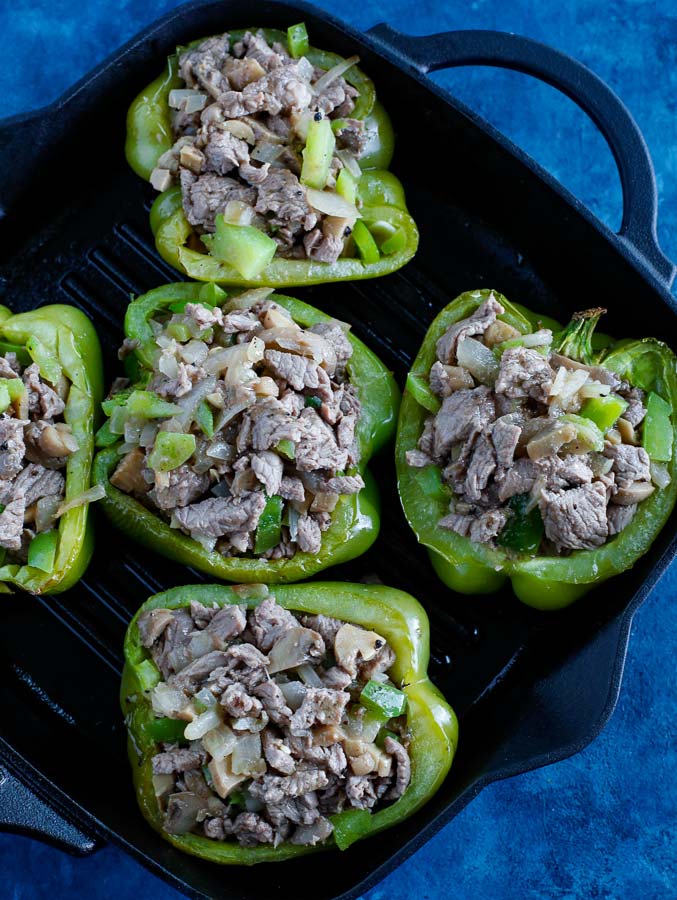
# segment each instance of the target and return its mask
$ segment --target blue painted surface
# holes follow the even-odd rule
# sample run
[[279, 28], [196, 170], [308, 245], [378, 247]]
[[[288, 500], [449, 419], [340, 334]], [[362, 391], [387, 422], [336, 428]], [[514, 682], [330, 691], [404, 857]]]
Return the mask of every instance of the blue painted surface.
[[[573, 900], [665, 900], [677, 896], [675, 701], [677, 697], [677, 570], [670, 571], [635, 617], [621, 701], [611, 723], [591, 747], [568, 761], [490, 787], [421, 851], [365, 896], [365, 900], [438, 900], [454, 898]], [[673, 0], [570, 0], [566, 2], [481, 0], [441, 3], [436, 0], [365, 0], [359, 5], [322, 0], [318, 3], [362, 29], [384, 20], [417, 34], [456, 28], [493, 28], [521, 33], [554, 45], [581, 59], [612, 85], [631, 109], [646, 137], [655, 162], [661, 201], [659, 235], [665, 252], [677, 260], [677, 18]], [[84, 5], [73, 0], [18, 0], [0, 5], [3, 64], [0, 74], [1, 112], [7, 115], [37, 107], [57, 97], [68, 86], [137, 31], [176, 4], [168, 0], [121, 0], [115, 5], [94, 0]], [[513, 73], [483, 70], [458, 70], [433, 77], [508, 134], [613, 227], [621, 221], [618, 177], [603, 141], [580, 111], [552, 90]], [[109, 848], [79, 861], [25, 838], [1, 835], [0, 844], [1, 896], [14, 900], [143, 896], [147, 900], [179, 896], [117, 849]]]

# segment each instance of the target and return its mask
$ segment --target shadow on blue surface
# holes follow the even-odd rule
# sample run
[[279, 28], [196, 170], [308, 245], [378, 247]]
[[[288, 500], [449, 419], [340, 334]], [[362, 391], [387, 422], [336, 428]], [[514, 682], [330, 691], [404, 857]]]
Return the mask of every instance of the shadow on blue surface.
[[[677, 695], [677, 571], [673, 567], [636, 615], [620, 704], [608, 727], [588, 750], [557, 765], [490, 787], [423, 849], [368, 894], [363, 900], [440, 900], [448, 898], [575, 900], [665, 900], [677, 896], [677, 865], [674, 712]], [[654, 157], [660, 194], [659, 235], [665, 253], [677, 260], [677, 19], [673, 2], [641, 0], [542, 2], [536, 19], [530, 0], [477, 0], [467, 3], [364, 0], [359, 6], [319, 0], [321, 5], [361, 29], [383, 21], [419, 34], [455, 28], [493, 28], [518, 32], [554, 45], [582, 60], [615, 88], [637, 119]], [[93, 0], [84, 7], [73, 0], [18, 0], [0, 6], [0, 29], [5, 43], [0, 85], [4, 115], [35, 108], [51, 100], [141, 28], [177, 4], [158, 0], [122, 0], [114, 6]], [[556, 176], [613, 228], [620, 222], [620, 189], [612, 158], [599, 134], [580, 111], [550, 88], [513, 73], [479, 69], [437, 73], [433, 78], [502, 130]], [[1, 896], [10, 900], [86, 897], [90, 900], [143, 896], [145, 900], [180, 896], [119, 851], [109, 846], [90, 858], [74, 859], [26, 838], [2, 835], [0, 839]]]

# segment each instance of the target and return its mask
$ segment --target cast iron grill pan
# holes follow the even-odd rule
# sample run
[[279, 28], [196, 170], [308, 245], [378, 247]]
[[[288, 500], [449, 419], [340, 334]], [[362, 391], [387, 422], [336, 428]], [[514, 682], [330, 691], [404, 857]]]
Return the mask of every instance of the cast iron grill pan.
[[[103, 343], [108, 383], [120, 369], [116, 358], [128, 296], [180, 278], [155, 252], [147, 219], [153, 191], [132, 173], [122, 156], [126, 106], [178, 43], [235, 27], [307, 23], [314, 43], [347, 55], [358, 52], [398, 130], [394, 170], [402, 177], [422, 237], [419, 255], [403, 271], [378, 280], [289, 291], [345, 321], [392, 367], [401, 385], [431, 319], [454, 295], [474, 287], [493, 287], [517, 301], [565, 320], [576, 308], [601, 303], [610, 309], [604, 329], [616, 335], [675, 335], [675, 304], [668, 290], [675, 270], [656, 245], [654, 172], [641, 136], [621, 102], [588, 70], [558, 52], [522, 38], [487, 32], [460, 32], [413, 39], [381, 25], [366, 37], [304, 3], [198, 2], [175, 10], [119, 51], [61, 101], [35, 114], [0, 123], [0, 161], [13, 176], [0, 186], [3, 302], [17, 311], [55, 302], [70, 302], [92, 317]], [[148, 827], [135, 805], [118, 700], [123, 634], [131, 616], [150, 593], [206, 578], [144, 550], [108, 526], [96, 510], [97, 544], [93, 562], [81, 583], [62, 596], [40, 599], [23, 595], [3, 597], [0, 637], [0, 698], [4, 711], [0, 741], [0, 826], [46, 838], [73, 852], [88, 853], [102, 840], [113, 840], [188, 896], [255, 900], [298, 895], [298, 884], [312, 884], [317, 899], [357, 897], [432, 835], [488, 783], [562, 758], [584, 747], [604, 725], [616, 703], [632, 614], [677, 552], [675, 516], [636, 568], [604, 585], [569, 610], [546, 616], [517, 603], [509, 590], [489, 597], [454, 596], [438, 581], [404, 520], [396, 494], [391, 449], [372, 462], [383, 498], [382, 535], [366, 556], [324, 574], [325, 580], [375, 578], [416, 595], [429, 611], [432, 633], [431, 675], [460, 716], [462, 741], [449, 777], [435, 798], [412, 819], [340, 856], [336, 850], [253, 870], [203, 863], [175, 850]], [[461, 105], [422, 77], [433, 68], [470, 63], [508, 66], [537, 75], [572, 96], [595, 119], [617, 157], [626, 206], [620, 236], [614, 235], [525, 155]]]

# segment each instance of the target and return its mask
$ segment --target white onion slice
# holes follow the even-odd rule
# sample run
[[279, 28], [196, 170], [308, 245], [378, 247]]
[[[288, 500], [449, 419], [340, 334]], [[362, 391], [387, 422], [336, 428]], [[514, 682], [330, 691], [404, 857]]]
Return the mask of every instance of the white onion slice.
[[214, 759], [223, 759], [231, 754], [237, 740], [236, 736], [230, 728], [222, 722], [216, 727], [207, 732], [202, 738], [202, 744], [204, 748], [210, 755]]
[[253, 776], [264, 773], [266, 769], [266, 765], [261, 756], [261, 740], [260, 736], [257, 732], [256, 734], [247, 734], [239, 737], [232, 752], [231, 761], [231, 765], [233, 774], [251, 775]]
[[301, 681], [290, 681], [288, 682], [277, 682], [280, 688], [290, 709], [294, 711], [300, 707], [306, 694], [306, 687]]
[[264, 163], [272, 163], [280, 156], [285, 149], [283, 145], [262, 141], [254, 147], [250, 155], [252, 159]]
[[308, 687], [315, 688], [320, 688], [324, 686], [322, 681], [312, 666], [306, 663], [297, 667], [296, 671], [301, 679]]
[[354, 205], [350, 203], [337, 193], [333, 191], [322, 190], [306, 187], [306, 194], [308, 202], [312, 208], [322, 213], [335, 217], [355, 220], [361, 217], [361, 214]]
[[472, 337], [468, 337], [458, 343], [457, 354], [457, 360], [459, 365], [465, 368], [480, 382], [487, 385], [494, 385], [500, 369], [499, 364], [491, 350], [483, 344]]
[[344, 149], [337, 151], [336, 154], [347, 170], [357, 179], [361, 178], [362, 171], [356, 158], [350, 151]]
[[334, 81], [359, 62], [359, 56], [351, 56], [334, 66], [322, 75], [315, 83], [311, 85], [311, 89], [315, 95], [319, 95]]
[[188, 724], [184, 732], [184, 736], [186, 740], [195, 740], [203, 737], [208, 732], [217, 727], [221, 723], [221, 719], [216, 709], [209, 709], [199, 715]]
[[95, 485], [72, 499], [61, 504], [56, 511], [56, 516], [60, 517], [70, 510], [101, 499], [105, 496], [105, 489], [103, 485]]
[[665, 488], [671, 483], [671, 479], [667, 465], [663, 463], [651, 461], [650, 465], [651, 479], [656, 486], [660, 488]]

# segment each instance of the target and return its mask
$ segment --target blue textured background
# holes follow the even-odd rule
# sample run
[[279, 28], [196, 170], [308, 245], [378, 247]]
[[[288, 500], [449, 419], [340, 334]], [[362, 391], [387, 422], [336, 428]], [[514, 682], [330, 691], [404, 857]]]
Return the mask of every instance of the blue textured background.
[[[621, 699], [611, 723], [591, 747], [568, 761], [490, 787], [423, 849], [368, 894], [363, 900], [409, 900], [542, 898], [546, 900], [666, 900], [677, 896], [677, 810], [675, 730], [677, 634], [677, 567], [667, 575], [636, 616]], [[659, 235], [665, 252], [677, 260], [677, 10], [673, 0], [575, 0], [440, 2], [436, 0], [361, 0], [360, 4], [319, 0], [319, 4], [361, 29], [383, 21], [418, 34], [455, 28], [493, 28], [521, 33], [552, 44], [581, 59], [615, 88], [634, 114], [647, 139], [655, 162], [661, 201]], [[0, 4], [3, 63], [0, 73], [2, 112], [7, 115], [37, 107], [51, 100], [132, 35], [174, 5], [173, 0], [120, 0], [115, 5], [101, 0], [16, 0]], [[582, 113], [552, 90], [517, 74], [493, 70], [458, 70], [433, 77], [507, 133], [614, 228], [621, 221], [618, 177], [604, 142]], [[180, 896], [112, 846], [80, 861], [26, 838], [0, 835], [1, 896], [15, 900], [33, 898], [172, 898]]]

